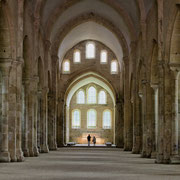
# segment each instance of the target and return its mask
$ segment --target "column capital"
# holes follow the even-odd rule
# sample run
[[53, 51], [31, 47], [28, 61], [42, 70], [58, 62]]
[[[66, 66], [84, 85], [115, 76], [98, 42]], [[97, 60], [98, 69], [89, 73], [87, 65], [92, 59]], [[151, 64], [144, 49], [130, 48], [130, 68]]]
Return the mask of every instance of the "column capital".
[[169, 64], [170, 66], [171, 71], [173, 72], [174, 78], [174, 79], [178, 79], [179, 74], [180, 70], [180, 64]]
[[4, 59], [0, 58], [0, 71], [2, 72], [2, 76], [9, 76], [10, 67], [12, 66], [12, 59], [6, 58], [8, 59]]
[[155, 91], [159, 88], [159, 84], [152, 84], [150, 85], [152, 89], [153, 87], [154, 92]]
[[144, 93], [140, 92], [138, 94], [141, 99], [143, 98], [143, 94]]

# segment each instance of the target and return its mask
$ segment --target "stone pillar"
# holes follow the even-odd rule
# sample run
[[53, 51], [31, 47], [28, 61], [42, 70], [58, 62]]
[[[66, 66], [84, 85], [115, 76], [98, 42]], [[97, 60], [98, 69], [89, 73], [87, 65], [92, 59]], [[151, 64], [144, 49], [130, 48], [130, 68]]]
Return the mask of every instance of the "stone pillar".
[[149, 82], [147, 82], [146, 85], [146, 117], [145, 115], [146, 121], [146, 157], [150, 158], [151, 156], [152, 151], [153, 147], [153, 144], [155, 140], [153, 139], [154, 135], [153, 136], [154, 132], [154, 125], [153, 127], [154, 121], [153, 123], [154, 119], [153, 120], [154, 116], [154, 106], [153, 93], [153, 89], [151, 87]]
[[117, 147], [122, 148], [124, 147], [123, 130], [124, 123], [123, 120], [123, 111], [122, 104], [121, 100], [117, 100], [115, 108], [115, 143]]
[[8, 110], [8, 125], [9, 147], [8, 146], [9, 150], [12, 163], [17, 161], [16, 152], [16, 134], [17, 128], [16, 130], [17, 122], [17, 72], [17, 63], [16, 61], [12, 61], [12, 63], [9, 76], [9, 88], [8, 97], [9, 101]]
[[164, 127], [165, 129], [164, 124], [164, 66], [163, 61], [159, 61], [158, 63], [159, 67], [159, 87], [158, 92], [159, 90], [158, 103], [159, 106], [158, 111], [158, 126], [157, 143], [157, 150], [156, 161], [154, 162], [159, 163], [164, 163], [164, 158], [163, 154], [164, 154], [163, 150], [164, 138]]
[[137, 154], [139, 154], [141, 151], [142, 140], [141, 125], [141, 111], [140, 113], [141, 104], [139, 95], [137, 96], [138, 95], [134, 95], [136, 96], [135, 100], [136, 102], [133, 107], [134, 109], [134, 116], [133, 121], [134, 119], [133, 126], [133, 146], [132, 153]]
[[16, 132], [16, 147], [17, 161], [20, 162], [24, 161], [24, 156], [22, 150], [22, 67], [23, 59], [19, 58], [21, 59], [18, 59], [17, 66], [17, 102], [16, 113], [17, 117]]
[[158, 107], [159, 109], [158, 104], [158, 85], [156, 84], [152, 84], [151, 87], [153, 88], [154, 92], [153, 96], [154, 98], [154, 116], [152, 124], [152, 136], [153, 142], [152, 149], [151, 158], [156, 158], [157, 149], [158, 137]]
[[123, 60], [125, 65], [124, 86], [124, 150], [127, 151], [131, 151], [132, 149], [132, 144], [133, 138], [132, 136], [133, 132], [132, 125], [133, 123], [131, 117], [131, 112], [130, 95], [129, 78], [129, 59], [128, 57], [124, 57]]
[[30, 157], [34, 157], [34, 104], [33, 99], [34, 101], [33, 92], [31, 91], [29, 91], [27, 95], [28, 96], [27, 100], [28, 98], [28, 145], [29, 153]]
[[143, 98], [143, 93], [141, 92], [139, 92], [140, 104], [140, 114], [141, 128], [141, 138], [140, 136], [141, 140], [141, 155], [143, 151], [144, 141], [144, 137], [145, 135], [143, 131], [144, 126], [143, 121], [144, 123], [144, 113]]
[[173, 81], [172, 98], [172, 151], [171, 153], [173, 156], [178, 155], [178, 83], [179, 71], [180, 73], [179, 69], [171, 67], [171, 69], [173, 73]]
[[141, 157], [146, 157], [147, 139], [147, 127], [146, 112], [146, 85], [147, 81], [144, 79], [142, 79], [142, 95], [140, 95], [140, 97], [142, 101], [142, 148]]
[[63, 99], [60, 97], [59, 96], [57, 103], [57, 127], [56, 125], [57, 133], [57, 146], [60, 147], [64, 146], [64, 145], [66, 141], [66, 124], [65, 120], [66, 106], [62, 104], [64, 104], [64, 103]]
[[6, 65], [5, 62], [4, 63], [0, 65], [0, 69], [2, 74], [2, 118], [0, 122], [0, 162], [10, 162], [10, 154], [8, 150], [8, 93], [9, 75], [9, 63], [7, 66], [3, 67], [3, 65]]
[[38, 123], [37, 125], [38, 121], [38, 92], [37, 88], [39, 79], [40, 78], [35, 76], [33, 79], [34, 87], [33, 95], [34, 99], [34, 156], [38, 156], [39, 155], [38, 144], [38, 137], [37, 139], [38, 134], [37, 136], [38, 130]]
[[42, 139], [41, 134], [41, 124], [42, 110], [41, 112], [42, 106], [41, 98], [42, 96], [42, 91], [40, 90], [38, 90], [37, 99], [38, 99], [37, 102], [37, 107], [38, 105], [37, 112], [37, 144], [39, 152], [41, 152], [41, 143]]
[[52, 150], [57, 150], [56, 135], [56, 117], [55, 110], [56, 106], [55, 95], [56, 94], [48, 93], [48, 141], [49, 149]]
[[41, 144], [41, 152], [43, 153], [47, 153], [49, 152], [48, 143], [48, 127], [47, 120], [48, 116], [47, 115], [48, 109], [47, 102], [48, 88], [43, 88], [42, 91], [42, 114], [41, 119], [42, 117], [41, 122], [41, 135], [42, 139]]
[[25, 157], [29, 157], [28, 139], [28, 93], [29, 81], [26, 79], [23, 80], [24, 94], [24, 101], [23, 99], [24, 103], [23, 107], [24, 109], [23, 108], [24, 112], [24, 118], [23, 129], [22, 127], [23, 131], [23, 144], [22, 149]]

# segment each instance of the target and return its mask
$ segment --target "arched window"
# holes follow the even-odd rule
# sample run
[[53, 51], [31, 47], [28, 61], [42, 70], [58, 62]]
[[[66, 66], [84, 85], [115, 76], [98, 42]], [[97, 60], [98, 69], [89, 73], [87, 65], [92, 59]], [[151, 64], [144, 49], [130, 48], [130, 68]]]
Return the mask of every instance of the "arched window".
[[68, 73], [66, 72], [70, 72], [70, 64], [69, 60], [65, 60], [63, 63], [63, 72]]
[[89, 88], [87, 92], [87, 98], [88, 96], [87, 101], [89, 104], [95, 104], [96, 102], [96, 89], [92, 86], [90, 87]]
[[84, 104], [85, 102], [85, 94], [83, 90], [80, 90], [77, 94], [77, 104]]
[[87, 59], [91, 59], [95, 58], [95, 44], [91, 42], [90, 42], [86, 44], [86, 57]]
[[116, 60], [113, 60], [111, 63], [111, 74], [117, 74], [118, 70], [118, 65]]
[[103, 129], [111, 129], [111, 111], [109, 110], [105, 110], [103, 113]]
[[74, 63], [80, 63], [81, 61], [81, 54], [79, 50], [75, 50], [74, 53], [74, 58], [73, 56]]
[[80, 110], [73, 110], [72, 113], [72, 128], [75, 129], [79, 129], [80, 127], [81, 115]]
[[106, 50], [102, 50], [101, 53], [100, 60], [102, 64], [108, 63], [107, 62], [107, 51]]
[[87, 116], [87, 128], [91, 129], [92, 127], [93, 129], [96, 128], [96, 120], [97, 116], [96, 111], [97, 110], [91, 109], [89, 111], [88, 109]]
[[98, 103], [101, 104], [106, 104], [106, 95], [105, 90], [104, 92], [103, 90], [99, 92], [98, 99]]

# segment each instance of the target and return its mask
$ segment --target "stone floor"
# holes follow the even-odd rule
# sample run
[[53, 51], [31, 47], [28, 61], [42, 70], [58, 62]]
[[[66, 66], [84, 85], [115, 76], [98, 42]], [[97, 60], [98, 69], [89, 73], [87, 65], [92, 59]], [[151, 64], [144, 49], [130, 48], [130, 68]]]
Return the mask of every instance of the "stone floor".
[[4, 163], [0, 164], [0, 180], [93, 180], [158, 180], [180, 180], [180, 165], [166, 165], [154, 164], [154, 160], [150, 159], [144, 159], [139, 157], [139, 155], [135, 155], [128, 152], [123, 152], [122, 150], [114, 148], [62, 148], [57, 151], [51, 152], [48, 154], [42, 154], [36, 158], [26, 158], [26, 161], [22, 163]]

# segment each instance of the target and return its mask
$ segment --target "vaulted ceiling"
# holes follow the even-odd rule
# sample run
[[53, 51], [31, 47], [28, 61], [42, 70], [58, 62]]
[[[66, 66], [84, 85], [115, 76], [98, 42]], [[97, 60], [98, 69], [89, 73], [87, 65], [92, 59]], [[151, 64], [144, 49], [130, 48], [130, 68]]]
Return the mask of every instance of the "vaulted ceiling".
[[109, 47], [114, 51], [120, 61], [125, 54], [127, 54], [130, 50], [130, 46], [131, 42], [136, 40], [141, 30], [141, 24], [142, 20], [145, 20], [147, 14], [155, 1], [156, 0], [34, 0], [35, 15], [39, 16], [41, 21], [42, 26], [45, 31], [46, 39], [50, 40], [55, 47], [60, 59], [61, 59], [67, 50], [72, 47], [76, 44], [83, 40], [92, 39], [100, 41]]

